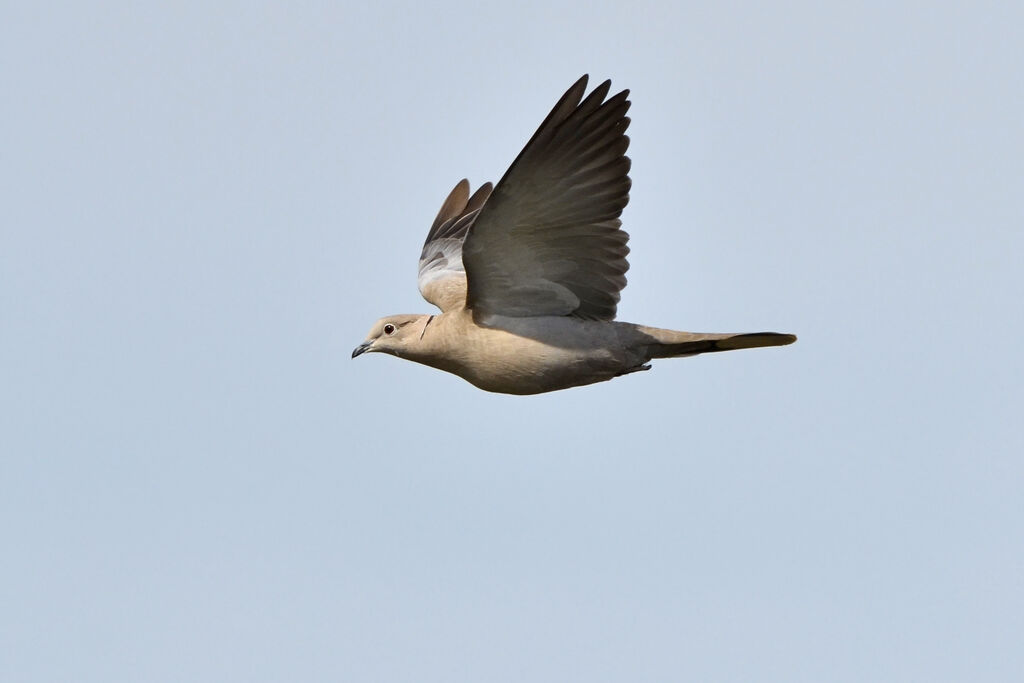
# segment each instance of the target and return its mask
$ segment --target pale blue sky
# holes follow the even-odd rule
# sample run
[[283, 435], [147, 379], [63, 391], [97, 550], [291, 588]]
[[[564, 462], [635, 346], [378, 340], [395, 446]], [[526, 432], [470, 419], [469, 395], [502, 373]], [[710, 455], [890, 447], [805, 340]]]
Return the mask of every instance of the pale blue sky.
[[[1024, 11], [1008, 3], [888, 3], [842, 8], [812, 3], [445, 4], [231, 3], [3, 5], [0, 16], [0, 514], [0, 681], [588, 681], [1007, 681], [1024, 679], [1024, 396], [1021, 358], [1024, 232]], [[379, 315], [431, 311], [414, 284], [420, 244], [441, 201], [457, 180], [496, 181], [560, 94], [583, 72], [632, 91], [632, 200], [623, 217], [633, 251], [620, 319], [696, 331], [780, 330], [801, 336], [796, 346], [657, 362], [653, 371], [590, 387], [526, 398], [486, 394], [453, 376], [384, 356], [348, 357]]]

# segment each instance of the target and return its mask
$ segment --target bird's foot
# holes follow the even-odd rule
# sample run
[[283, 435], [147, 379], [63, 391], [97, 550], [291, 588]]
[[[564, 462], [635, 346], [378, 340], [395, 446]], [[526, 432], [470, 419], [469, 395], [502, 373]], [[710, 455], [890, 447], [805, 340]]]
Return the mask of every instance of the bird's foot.
[[652, 366], [649, 364], [641, 364], [643, 365], [633, 367], [623, 371], [618, 375], [620, 376], [637, 372], [650, 370]]

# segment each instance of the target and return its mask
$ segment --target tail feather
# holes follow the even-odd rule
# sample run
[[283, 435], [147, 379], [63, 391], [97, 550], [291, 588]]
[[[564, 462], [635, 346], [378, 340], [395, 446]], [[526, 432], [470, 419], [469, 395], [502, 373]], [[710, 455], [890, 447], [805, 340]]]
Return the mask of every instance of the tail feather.
[[796, 335], [768, 332], [729, 334], [690, 333], [644, 327], [643, 332], [657, 340], [649, 346], [650, 358], [662, 358], [688, 356], [703, 353], [752, 348], [788, 345], [796, 341]]

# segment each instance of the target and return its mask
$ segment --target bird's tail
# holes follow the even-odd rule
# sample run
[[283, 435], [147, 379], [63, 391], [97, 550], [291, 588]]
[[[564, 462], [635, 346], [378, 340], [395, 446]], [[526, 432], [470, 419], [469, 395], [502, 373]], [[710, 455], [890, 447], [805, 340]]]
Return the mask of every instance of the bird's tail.
[[646, 327], [641, 327], [640, 331], [653, 339], [648, 348], [651, 358], [662, 358], [688, 356], [704, 353], [762, 347], [789, 345], [797, 340], [795, 335], [770, 332], [746, 333], [692, 333]]

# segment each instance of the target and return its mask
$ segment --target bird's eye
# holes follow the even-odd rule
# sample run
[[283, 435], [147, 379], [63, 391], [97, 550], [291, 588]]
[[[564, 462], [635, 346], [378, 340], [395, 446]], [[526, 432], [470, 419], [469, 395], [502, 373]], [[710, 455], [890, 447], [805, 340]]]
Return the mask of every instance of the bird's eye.
[[393, 324], [388, 323], [383, 326], [383, 331], [385, 335], [391, 335], [395, 332], [396, 328]]

